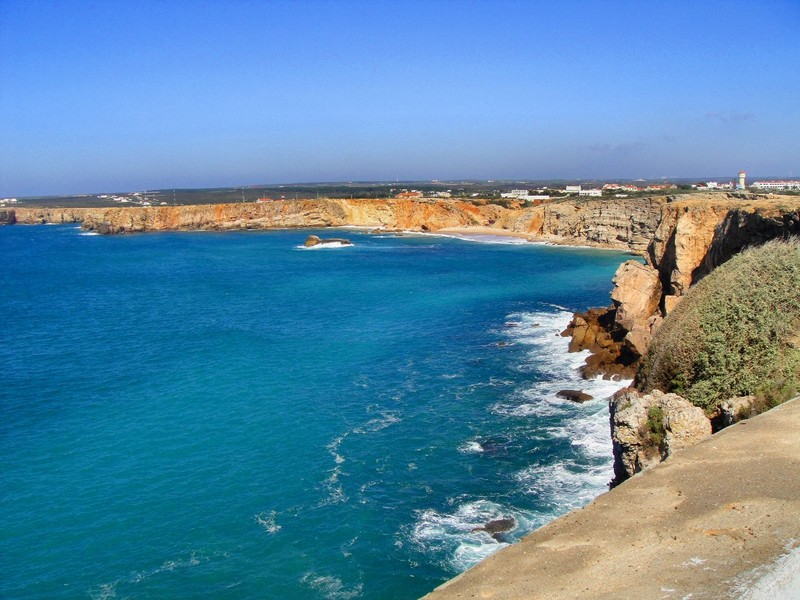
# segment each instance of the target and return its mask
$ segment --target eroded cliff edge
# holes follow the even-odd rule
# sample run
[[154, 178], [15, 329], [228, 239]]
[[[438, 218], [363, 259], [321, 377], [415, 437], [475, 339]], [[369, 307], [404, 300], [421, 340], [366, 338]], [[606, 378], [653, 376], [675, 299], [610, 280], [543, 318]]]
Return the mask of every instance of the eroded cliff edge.
[[771, 239], [783, 239], [800, 234], [800, 198], [784, 196], [760, 196], [752, 194], [695, 196], [662, 205], [658, 221], [644, 253], [645, 264], [629, 261], [620, 266], [614, 278], [615, 287], [611, 295], [612, 305], [605, 309], [597, 309], [577, 315], [564, 334], [572, 337], [571, 350], [590, 349], [594, 354], [583, 371], [586, 376], [598, 375], [632, 377], [662, 321], [679, 303], [691, 286], [746, 247], [760, 245]]

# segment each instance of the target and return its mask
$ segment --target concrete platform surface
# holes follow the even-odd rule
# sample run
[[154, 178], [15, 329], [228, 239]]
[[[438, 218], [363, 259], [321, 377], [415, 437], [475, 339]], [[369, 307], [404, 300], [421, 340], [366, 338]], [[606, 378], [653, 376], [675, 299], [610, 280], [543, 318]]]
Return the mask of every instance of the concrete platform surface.
[[800, 563], [800, 397], [756, 417], [726, 429], [598, 497], [586, 507], [563, 516], [494, 555], [425, 596], [425, 600], [478, 599], [673, 599], [768, 598], [772, 600], [796, 598]]

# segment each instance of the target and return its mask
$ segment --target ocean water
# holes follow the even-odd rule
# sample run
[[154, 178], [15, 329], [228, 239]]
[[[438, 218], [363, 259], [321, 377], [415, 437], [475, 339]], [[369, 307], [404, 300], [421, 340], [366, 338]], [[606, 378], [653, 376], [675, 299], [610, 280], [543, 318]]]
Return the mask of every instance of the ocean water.
[[[11, 226], [0, 232], [0, 598], [310, 598], [417, 598], [494, 551], [605, 490], [612, 473], [606, 402], [602, 400], [623, 384], [580, 380], [575, 370], [585, 356], [566, 353], [567, 339], [558, 336], [575, 310], [608, 303], [612, 274], [626, 255], [618, 252], [430, 236], [375, 236], [363, 231], [335, 232], [353, 239], [354, 247], [301, 249], [307, 231], [90, 235], [73, 226]], [[599, 399], [578, 406], [555, 396], [563, 388], [581, 388]], [[492, 519], [513, 517], [516, 528], [493, 537], [479, 528]]]

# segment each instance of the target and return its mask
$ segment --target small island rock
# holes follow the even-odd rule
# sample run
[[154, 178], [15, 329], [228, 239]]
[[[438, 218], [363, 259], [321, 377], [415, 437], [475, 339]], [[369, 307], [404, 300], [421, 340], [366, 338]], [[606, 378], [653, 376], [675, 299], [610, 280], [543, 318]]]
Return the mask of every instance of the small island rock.
[[324, 239], [319, 237], [315, 235], [309, 235], [304, 244], [305, 247], [313, 247], [318, 245], [331, 244], [352, 245], [352, 242], [350, 240], [342, 238], [330, 238]]

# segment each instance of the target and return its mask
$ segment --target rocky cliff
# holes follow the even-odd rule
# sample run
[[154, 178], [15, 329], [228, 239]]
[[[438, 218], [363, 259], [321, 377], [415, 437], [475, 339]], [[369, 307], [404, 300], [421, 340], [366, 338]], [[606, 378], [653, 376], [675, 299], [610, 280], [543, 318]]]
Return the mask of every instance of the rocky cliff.
[[203, 229], [226, 230], [295, 227], [364, 226], [423, 231], [483, 227], [553, 243], [587, 245], [622, 249], [644, 254], [659, 224], [665, 199], [647, 199], [601, 200], [565, 200], [532, 207], [508, 208], [486, 201], [472, 202], [421, 200], [291, 200], [254, 204], [250, 203], [189, 206], [129, 207], [122, 208], [16, 209], [16, 220], [22, 224], [81, 222], [85, 228], [107, 233]]
[[[626, 375], [631, 375], [647, 349], [664, 316], [673, 310], [693, 284], [748, 246], [756, 246], [772, 239], [800, 235], [800, 198], [743, 194], [692, 195], [686, 199], [661, 204], [656, 226], [644, 253], [645, 265], [630, 260], [620, 267], [614, 278], [615, 287], [611, 295], [613, 303], [606, 311], [607, 315], [598, 317], [596, 327], [605, 329], [611, 338], [619, 341], [619, 348], [611, 347], [599, 348], [590, 341], [604, 338], [600, 332], [582, 336], [591, 343], [572, 344], [575, 350], [589, 349], [596, 354], [586, 373], [590, 376], [602, 371], [611, 376], [620, 374], [620, 361], [613, 357], [623, 357]], [[580, 321], [586, 321], [586, 314], [579, 314], [565, 333], [572, 335]], [[598, 355], [610, 356], [611, 360], [598, 362]]]
[[172, 230], [222, 230], [309, 227], [350, 226], [388, 227], [401, 229], [424, 230], [492, 225], [506, 209], [490, 204], [479, 206], [468, 203], [400, 200], [322, 200], [277, 201], [264, 203], [218, 204], [187, 206], [131, 207], [119, 208], [16, 209], [16, 219], [20, 224], [80, 222], [84, 228], [105, 233], [121, 233]]
[[[678, 298], [683, 298], [659, 323], [636, 373], [635, 388], [616, 394], [610, 404], [611, 429], [614, 445], [615, 481], [620, 482], [671, 455], [673, 446], [670, 440], [677, 428], [684, 443], [693, 443], [711, 432], [768, 409], [797, 394], [800, 384], [800, 238], [761, 240], [771, 235], [779, 237], [793, 230], [796, 214], [786, 213], [774, 216], [735, 210], [727, 214], [717, 228], [702, 263], [695, 270], [695, 274], [713, 259], [713, 251], [724, 259], [729, 251], [736, 254], [704, 277]], [[655, 298], [655, 286], [635, 288], [627, 305], [616, 309], [617, 328], [638, 308], [645, 315], [649, 310], [642, 300]], [[751, 246], [737, 253], [747, 238], [740, 234], [730, 241], [724, 237], [733, 223], [755, 223]]]
[[656, 198], [580, 200], [571, 200], [555, 202], [517, 211], [509, 211], [499, 225], [511, 231], [529, 235], [537, 239], [561, 244], [566, 243], [624, 249], [643, 254], [646, 250], [662, 218], [662, 213], [668, 204], [665, 197]]

